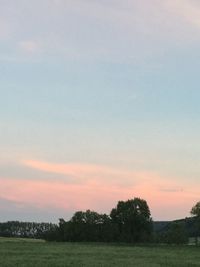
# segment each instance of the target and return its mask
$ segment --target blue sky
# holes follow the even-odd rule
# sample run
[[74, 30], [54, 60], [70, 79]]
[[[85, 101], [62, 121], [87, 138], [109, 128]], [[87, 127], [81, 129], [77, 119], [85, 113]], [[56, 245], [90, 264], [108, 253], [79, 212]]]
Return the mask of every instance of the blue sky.
[[[191, 207], [198, 199], [200, 147], [198, 143], [200, 130], [199, 123], [199, 80], [200, 6], [198, 2], [190, 0], [140, 1], [98, 1], [80, 0], [74, 1], [54, 0], [26, 1], [0, 0], [0, 143], [1, 150], [0, 161], [0, 177], [2, 185], [0, 192], [0, 208], [2, 212], [2, 219], [40, 220], [55, 220], [59, 217], [68, 217], [78, 209], [90, 208], [102, 212], [108, 212], [119, 200], [138, 196], [148, 200], [154, 219], [171, 219], [188, 216]], [[54, 184], [57, 189], [53, 193], [54, 202], [49, 192]], [[98, 191], [96, 196], [90, 193]], [[162, 214], [164, 206], [166, 213]]]

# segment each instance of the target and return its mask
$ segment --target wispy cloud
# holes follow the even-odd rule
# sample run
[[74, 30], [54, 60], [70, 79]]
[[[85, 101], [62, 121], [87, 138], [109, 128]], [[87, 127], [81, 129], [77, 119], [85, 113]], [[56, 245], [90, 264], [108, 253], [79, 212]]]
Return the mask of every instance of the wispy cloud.
[[151, 172], [139, 171], [125, 170], [121, 168], [107, 166], [94, 164], [78, 163], [70, 163], [66, 164], [52, 163], [33, 160], [26, 160], [21, 162], [22, 165], [45, 172], [63, 174], [68, 176], [73, 177], [80, 183], [110, 184], [114, 183], [121, 186], [132, 186], [145, 180], [153, 180], [158, 179], [158, 174]]
[[[198, 197], [199, 195], [199, 190], [193, 188], [191, 192], [188, 188], [183, 191], [177, 190], [163, 190], [163, 188], [178, 188], [177, 184], [161, 180], [152, 180], [149, 182], [144, 180], [135, 185], [121, 186], [114, 183], [110, 184], [106, 183], [105, 181], [101, 183], [93, 181], [89, 181], [83, 184], [68, 184], [62, 181], [48, 181], [32, 179], [10, 179], [0, 178], [1, 187], [0, 190], [0, 197], [7, 200], [9, 202], [16, 203], [16, 207], [25, 205], [34, 207], [48, 212], [49, 209], [53, 211], [58, 209], [63, 211], [63, 216], [71, 211], [91, 209], [103, 212], [109, 212], [116, 204], [118, 200], [126, 200], [138, 196], [146, 199], [151, 209], [154, 218], [165, 219], [176, 218], [183, 214], [187, 215], [191, 207]], [[8, 203], [4, 203], [5, 208]], [[162, 213], [164, 209], [166, 212]]]
[[[64, 164], [45, 162], [33, 160], [25, 160], [20, 162], [21, 169], [19, 169], [18, 177], [0, 177], [1, 188], [0, 189], [0, 198], [6, 200], [1, 203], [0, 209], [5, 211], [7, 206], [10, 207], [10, 202], [19, 212], [26, 210], [30, 213], [30, 209], [36, 210], [41, 209], [45, 212], [58, 210], [63, 217], [67, 214], [71, 214], [77, 210], [93, 209], [102, 212], [109, 212], [116, 204], [118, 200], [124, 200], [139, 196], [140, 197], [146, 199], [151, 209], [154, 218], [165, 219], [174, 219], [183, 215], [187, 216], [192, 205], [198, 198], [199, 194], [199, 190], [195, 187], [182, 182], [181, 184], [175, 179], [169, 179], [169, 177], [164, 177], [155, 172], [126, 170], [114, 167], [95, 164], [75, 163]], [[49, 178], [45, 174], [56, 174]], [[59, 176], [66, 176], [66, 179], [60, 179]], [[23, 174], [23, 165], [25, 169], [25, 174]], [[7, 163], [6, 168], [12, 163]], [[167, 213], [162, 213], [164, 209]], [[40, 179], [37, 178], [38, 172]], [[38, 171], [32, 173], [32, 170]], [[20, 172], [23, 178], [20, 178]], [[29, 170], [31, 174], [29, 177]]]
[[[76, 178], [76, 182], [65, 183], [64, 181], [55, 180], [47, 181], [26, 180], [11, 182], [13, 181], [2, 181], [2, 184], [7, 183], [6, 187], [11, 186], [11, 197], [15, 196], [18, 201], [22, 198], [25, 201], [38, 205], [50, 206], [53, 208], [60, 207], [64, 210], [91, 209], [107, 212], [115, 205], [118, 200], [131, 198], [138, 196], [147, 200], [151, 208], [153, 216], [160, 219], [167, 219], [180, 217], [184, 212], [187, 216], [191, 207], [198, 197], [200, 191], [192, 186], [188, 186], [188, 184], [179, 182], [175, 179], [170, 179], [155, 173], [145, 172], [123, 171], [119, 169], [99, 165], [74, 163], [68, 164], [58, 164], [29, 160], [21, 162], [28, 167], [40, 170], [43, 172], [50, 172], [72, 176]], [[163, 212], [163, 208], [167, 211], [165, 215]], [[51, 197], [52, 191], [55, 197]], [[23, 187], [19, 186], [20, 183]], [[19, 189], [18, 193], [15, 192]]]

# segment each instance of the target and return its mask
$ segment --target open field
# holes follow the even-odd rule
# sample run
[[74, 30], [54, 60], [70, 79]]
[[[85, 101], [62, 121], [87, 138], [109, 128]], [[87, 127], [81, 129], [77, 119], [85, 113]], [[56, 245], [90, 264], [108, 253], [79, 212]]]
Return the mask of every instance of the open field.
[[86, 266], [90, 267], [101, 266], [132, 266], [141, 267], [145, 266], [149, 267], [170, 266], [179, 267], [200, 266], [200, 247], [188, 246], [151, 246], [147, 247], [118, 245], [94, 244], [48, 243], [41, 240], [19, 239], [0, 238], [0, 266], [4, 267], [5, 266], [43, 266]]

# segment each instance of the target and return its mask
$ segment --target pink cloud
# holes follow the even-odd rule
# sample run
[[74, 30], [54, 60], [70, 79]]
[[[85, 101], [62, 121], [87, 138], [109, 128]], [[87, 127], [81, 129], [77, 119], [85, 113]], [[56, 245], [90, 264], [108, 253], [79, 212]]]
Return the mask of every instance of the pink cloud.
[[127, 187], [135, 185], [144, 181], [158, 180], [161, 177], [156, 173], [152, 172], [140, 171], [135, 171], [124, 169], [117, 167], [113, 167], [102, 165], [93, 164], [77, 163], [69, 163], [65, 164], [51, 163], [41, 161], [31, 160], [25, 160], [20, 163], [23, 165], [35, 169], [45, 172], [61, 174], [75, 178], [76, 182], [86, 184], [86, 183], [95, 184], [114, 184]]
[[[11, 201], [23, 203], [48, 210], [52, 210], [63, 209], [63, 217], [66, 211], [73, 210], [74, 212], [78, 210], [93, 209], [102, 212], [109, 212], [116, 204], [118, 200], [126, 200], [138, 196], [147, 200], [152, 212], [152, 215], [157, 218], [164, 219], [168, 219], [180, 217], [184, 214], [187, 215], [191, 207], [198, 198], [199, 194], [199, 190], [193, 190], [192, 192], [186, 191], [165, 191], [161, 190], [157, 180], [150, 183], [144, 182], [135, 186], [123, 187], [115, 185], [111, 185], [95, 183], [79, 184], [71, 184], [69, 185], [64, 182], [50, 181], [27, 180], [23, 179], [18, 180], [1, 178], [0, 197]], [[169, 186], [166, 182], [161, 186]]]
[[68, 164], [57, 164], [30, 160], [28, 161], [23, 161], [23, 165], [46, 172], [51, 172], [61, 174], [71, 175], [76, 178], [76, 182], [68, 184], [67, 182], [58, 179], [53, 181], [30, 179], [10, 179], [0, 178], [1, 185], [0, 192], [0, 197], [12, 201], [23, 203], [48, 210], [55, 210], [59, 209], [63, 210], [63, 215], [69, 211], [73, 211], [89, 209], [95, 210], [101, 212], [108, 212], [116, 205], [118, 200], [124, 200], [136, 197], [140, 197], [146, 199], [151, 209], [153, 217], [157, 219], [175, 219], [180, 217], [188, 216], [192, 206], [198, 199], [200, 191], [197, 188], [176, 182], [176, 179], [171, 180], [150, 172], [140, 172], [126, 171], [119, 169], [106, 166], [98, 165], [74, 163]]
[[81, 185], [77, 184], [73, 185], [69, 185], [63, 182], [55, 182], [27, 180], [21, 179], [22, 180], [6, 179], [0, 178], [1, 183], [0, 196], [3, 198], [11, 201], [22, 202], [29, 204], [33, 204], [38, 207], [55, 208], [61, 208], [65, 210], [72, 209], [76, 210], [79, 209], [85, 209], [89, 208], [94, 209], [101, 209], [103, 204], [107, 203], [108, 204], [118, 198], [119, 195], [127, 195], [126, 189], [122, 189], [119, 187], [113, 186], [109, 187], [101, 185], [89, 184]]

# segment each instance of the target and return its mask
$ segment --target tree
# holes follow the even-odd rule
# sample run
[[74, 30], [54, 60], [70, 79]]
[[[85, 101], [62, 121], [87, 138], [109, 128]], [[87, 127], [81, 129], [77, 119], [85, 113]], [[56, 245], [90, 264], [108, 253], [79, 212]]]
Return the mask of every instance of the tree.
[[97, 241], [98, 239], [98, 225], [101, 221], [101, 217], [98, 213], [93, 211], [88, 210], [85, 212], [79, 211], [74, 214], [70, 221], [71, 225], [71, 229], [73, 233], [74, 237], [72, 237], [76, 239], [76, 241]]
[[100, 214], [97, 214], [99, 213], [92, 211], [88, 210], [85, 212], [79, 211], [74, 214], [70, 221], [76, 223], [95, 224], [98, 224], [100, 220]]
[[188, 236], [185, 227], [184, 223], [176, 222], [172, 222], [174, 223], [171, 223], [169, 228], [167, 232], [166, 232], [162, 241], [163, 241], [169, 244], [184, 244], [188, 243]]
[[56, 226], [55, 224], [47, 223], [39, 223], [29, 222], [11, 221], [7, 221], [9, 222], [0, 223], [0, 236], [13, 237], [17, 237], [36, 238], [45, 238], [46, 234], [50, 232], [49, 231], [53, 230], [57, 227]]
[[86, 242], [97, 241], [101, 241], [108, 242], [113, 240], [111, 220], [109, 216], [105, 214], [98, 214], [97, 212], [88, 210], [84, 212], [80, 211], [76, 212], [68, 222], [65, 222], [59, 225], [61, 236], [61, 240], [66, 241], [82, 241]]
[[195, 216], [196, 224], [196, 231], [195, 242], [197, 246], [198, 242], [198, 237], [200, 234], [200, 201], [198, 202], [192, 207], [191, 212], [190, 210], [191, 215]]
[[117, 225], [118, 230], [116, 239], [123, 242], [141, 242], [146, 241], [150, 238], [152, 231], [152, 221], [150, 211], [146, 201], [142, 199], [138, 198], [136, 198], [126, 201], [119, 201], [116, 208], [112, 209], [110, 216], [114, 225]]
[[72, 241], [79, 242], [77, 241], [89, 242], [93, 241], [98, 242], [113, 242], [117, 241], [128, 242], [142, 242], [147, 241], [150, 239], [152, 231], [152, 221], [150, 211], [146, 201], [139, 198], [135, 198], [127, 201], [119, 201], [116, 208], [111, 211], [110, 215], [100, 214], [94, 211], [86, 210], [85, 212], [81, 211], [76, 212], [69, 221], [67, 221], [60, 219], [58, 227], [51, 233], [48, 233], [49, 240], [53, 240], [54, 237], [58, 241]]
[[191, 215], [195, 216], [200, 217], [200, 201], [196, 203], [195, 206], [192, 207], [191, 211]]

